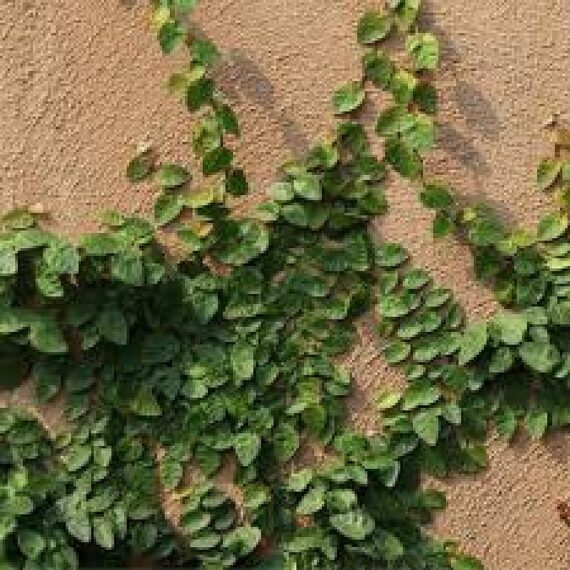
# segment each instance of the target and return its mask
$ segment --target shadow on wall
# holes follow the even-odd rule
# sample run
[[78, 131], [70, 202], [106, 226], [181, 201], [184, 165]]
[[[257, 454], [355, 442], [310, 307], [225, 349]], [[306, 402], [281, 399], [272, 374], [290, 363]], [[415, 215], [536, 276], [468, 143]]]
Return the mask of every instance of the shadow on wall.
[[284, 139], [286, 148], [296, 154], [301, 153], [309, 147], [310, 142], [303, 130], [284, 110], [275, 96], [275, 88], [258, 64], [244, 50], [236, 49], [224, 54], [224, 58], [217, 70], [221, 90], [233, 101], [244, 101], [253, 103], [266, 112], [270, 119], [279, 125]]
[[[492, 103], [478, 87], [457, 77], [459, 70], [457, 65], [461, 60], [461, 55], [448, 33], [438, 25], [434, 12], [432, 3], [428, 2], [421, 18], [422, 28], [433, 32], [439, 39], [442, 56], [441, 76], [449, 84], [449, 100], [453, 104], [458, 116], [462, 118], [469, 132], [475, 132], [484, 140], [497, 140], [503, 125]], [[490, 169], [487, 161], [477, 149], [472, 139], [460, 131], [455, 124], [448, 121], [439, 125], [439, 134], [438, 143], [445, 152], [456, 160], [473, 174], [478, 197], [483, 195], [483, 177], [488, 174]], [[489, 202], [489, 197], [484, 195], [485, 200]]]

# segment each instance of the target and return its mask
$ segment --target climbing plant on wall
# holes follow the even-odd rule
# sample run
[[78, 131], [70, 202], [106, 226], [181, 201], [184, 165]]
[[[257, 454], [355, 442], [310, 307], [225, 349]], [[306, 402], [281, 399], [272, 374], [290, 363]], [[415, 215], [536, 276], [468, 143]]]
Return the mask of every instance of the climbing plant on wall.
[[[339, 121], [334, 135], [287, 164], [265, 200], [246, 215], [236, 216], [228, 204], [248, 192], [248, 182], [231, 149], [240, 133], [238, 118], [214, 83], [213, 69], [220, 55], [213, 43], [195, 35], [186, 20], [195, 0], [157, 0], [151, 6], [161, 50], [187, 49], [187, 65], [169, 78], [168, 87], [195, 116], [191, 143], [201, 171], [163, 159], [155, 149], [143, 147], [126, 168], [131, 183], [153, 180], [160, 192], [149, 220], [107, 211], [101, 231], [85, 236], [76, 245], [43, 229], [37, 215], [24, 208], [5, 214], [0, 239], [0, 382], [12, 390], [31, 377], [39, 403], [61, 400], [67, 425], [59, 434], [48, 433], [31, 413], [11, 408], [0, 410], [0, 570], [120, 567], [142, 556], [166, 567], [284, 569], [479, 570], [483, 565], [454, 543], [435, 539], [425, 530], [435, 511], [445, 507], [443, 493], [422, 486], [423, 474], [475, 473], [486, 466], [485, 440], [490, 424], [507, 439], [522, 426], [535, 438], [570, 423], [568, 328], [570, 324], [570, 246], [566, 208], [570, 177], [570, 163], [546, 159], [537, 170], [540, 190], [554, 188], [560, 208], [542, 219], [535, 230], [508, 229], [487, 205], [462, 203], [445, 183], [426, 179], [421, 154], [434, 145], [437, 93], [431, 81], [439, 60], [438, 38], [419, 27], [420, 0], [390, 0], [387, 6], [365, 12], [357, 26], [357, 40], [363, 47], [362, 76], [337, 88], [331, 100]], [[422, 204], [434, 211], [434, 237], [454, 236], [471, 247], [476, 275], [491, 284], [506, 309], [488, 322], [464, 324], [463, 312], [449, 290], [437, 286], [423, 269], [413, 266], [401, 244], [374, 241], [367, 224], [389, 208], [383, 188], [392, 173], [412, 179]], [[355, 342], [355, 320], [373, 311], [385, 361], [402, 369], [408, 382], [403, 392], [380, 394], [378, 434], [358, 434], [345, 420], [345, 402], [353, 380], [338, 362]], [[375, 87], [389, 92], [393, 102], [379, 114], [374, 131], [385, 140], [383, 157], [372, 153], [359, 112]], [[399, 39], [407, 58], [404, 66], [382, 45], [387, 38]], [[320, 446], [324, 460], [302, 465], [309, 444]], [[165, 228], [176, 236], [175, 248], [165, 249], [158, 239]]]

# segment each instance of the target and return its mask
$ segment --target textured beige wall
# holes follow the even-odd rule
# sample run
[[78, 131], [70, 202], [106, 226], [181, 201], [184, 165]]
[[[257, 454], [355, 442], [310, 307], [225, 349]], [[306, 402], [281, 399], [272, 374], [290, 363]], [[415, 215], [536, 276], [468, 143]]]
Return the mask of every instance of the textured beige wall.
[[[182, 107], [164, 93], [163, 83], [176, 61], [161, 56], [148, 23], [145, 2], [133, 0], [0, 0], [0, 208], [41, 201], [52, 213], [55, 227], [72, 235], [95, 226], [97, 212], [110, 206], [141, 212], [152, 202], [153, 188], [127, 185], [123, 170], [137, 143], [148, 139], [164, 150], [167, 158], [184, 160], [187, 156], [188, 119]], [[442, 37], [444, 62], [438, 83], [442, 97], [440, 148], [429, 157], [429, 172], [454, 183], [460, 193], [489, 200], [511, 220], [530, 225], [548, 204], [533, 188], [534, 169], [539, 157], [552, 151], [542, 123], [554, 112], [559, 112], [563, 121], [570, 121], [570, 0], [428, 0], [425, 22]], [[227, 54], [219, 73], [219, 82], [241, 114], [244, 135], [237, 154], [258, 193], [275, 177], [279, 163], [331, 129], [333, 121], [328, 102], [334, 85], [358, 75], [359, 53], [353, 38], [354, 23], [368, 2], [352, 0], [208, 0], [197, 12], [197, 23]], [[570, 497], [567, 468], [570, 445], [561, 435], [539, 445], [520, 440], [513, 448], [493, 442], [491, 468], [484, 476], [457, 479], [448, 484], [450, 507], [437, 523], [437, 531], [453, 536], [486, 561], [488, 570], [567, 570], [570, 566], [570, 530], [557, 519], [555, 500]], [[440, 282], [451, 287], [472, 316], [485, 316], [495, 310], [490, 293], [473, 281], [467, 252], [451, 241], [434, 243], [429, 234], [429, 215], [417, 205], [413, 189], [396, 181], [390, 187], [392, 214], [376, 223], [377, 235], [407, 243], [418, 264], [428, 267]], [[378, 387], [399, 381], [397, 374], [382, 364], [370, 333], [363, 324], [362, 341], [350, 360], [359, 384], [352, 417], [363, 429], [372, 426], [372, 399]]]

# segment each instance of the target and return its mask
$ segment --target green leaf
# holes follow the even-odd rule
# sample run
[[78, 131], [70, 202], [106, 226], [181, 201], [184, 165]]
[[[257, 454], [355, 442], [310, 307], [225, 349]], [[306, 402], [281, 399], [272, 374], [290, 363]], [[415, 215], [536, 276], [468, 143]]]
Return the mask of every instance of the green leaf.
[[438, 439], [440, 426], [438, 414], [432, 410], [427, 411], [421, 412], [414, 416], [412, 423], [415, 432], [424, 442], [431, 446], [436, 446]]
[[386, 38], [389, 34], [393, 25], [393, 19], [389, 14], [379, 11], [375, 11], [369, 10], [359, 20], [357, 28], [357, 38], [359, 43], [364, 44], [373, 44]]
[[167, 54], [172, 53], [177, 46], [181, 43], [185, 35], [184, 29], [180, 22], [174, 21], [168, 21], [161, 26], [158, 34], [159, 42], [163, 52]]
[[451, 561], [452, 570], [484, 570], [483, 564], [473, 557], [467, 556], [459, 556]]
[[266, 251], [269, 245], [269, 233], [267, 228], [263, 223], [253, 220], [241, 220], [233, 222], [228, 228], [227, 240], [218, 243], [216, 249], [216, 255], [218, 259], [224, 263], [235, 266], [244, 265], [256, 258]]
[[170, 189], [177, 188], [183, 185], [188, 181], [190, 176], [188, 170], [184, 167], [179, 165], [167, 163], [167, 164], [162, 164], [157, 173], [157, 180], [161, 187], [165, 189]]
[[64, 336], [60, 327], [56, 321], [48, 317], [44, 317], [33, 321], [30, 327], [29, 338], [31, 346], [40, 352], [48, 354], [65, 354], [68, 350], [68, 346]]
[[210, 513], [202, 511], [190, 511], [182, 515], [180, 523], [186, 533], [191, 534], [189, 535], [195, 534], [207, 528], [210, 524], [212, 520], [212, 516]]
[[294, 199], [295, 194], [292, 182], [277, 182], [271, 186], [269, 193], [271, 197], [274, 200], [278, 202], [288, 202]]
[[211, 66], [219, 59], [220, 55], [218, 50], [214, 44], [210, 41], [205, 39], [194, 39], [191, 46], [192, 59], [196, 63], [203, 66]]
[[315, 514], [323, 508], [325, 503], [325, 496], [326, 488], [322, 485], [318, 485], [311, 488], [303, 497], [297, 506], [296, 510], [297, 514], [303, 516]]
[[210, 550], [216, 547], [220, 543], [221, 539], [220, 535], [214, 531], [205, 530], [201, 533], [197, 534], [190, 538], [188, 542], [188, 546], [192, 549], [203, 550]]
[[553, 186], [561, 172], [562, 164], [559, 160], [545, 159], [539, 165], [537, 171], [537, 185], [539, 190], [544, 191]]
[[418, 81], [415, 75], [405, 70], [400, 69], [392, 77], [390, 87], [392, 94], [396, 103], [400, 105], [408, 105], [412, 102], [415, 91], [418, 85]]
[[27, 529], [20, 530], [17, 535], [17, 539], [18, 545], [22, 553], [29, 559], [36, 560], [45, 549], [46, 548], [46, 544], [45, 540], [41, 534], [33, 530]]
[[392, 165], [395, 170], [401, 175], [407, 178], [413, 179], [417, 178], [421, 175], [423, 168], [422, 160], [415, 150], [401, 141], [399, 138], [392, 137], [386, 140], [385, 158], [388, 163]]
[[220, 107], [216, 109], [216, 116], [220, 125], [225, 132], [232, 135], [239, 136], [240, 132], [238, 119], [235, 113], [231, 107], [225, 104]]
[[127, 166], [126, 173], [128, 180], [132, 183], [138, 183], [147, 179], [152, 172], [154, 165], [152, 152], [146, 151], [132, 158]]
[[337, 89], [334, 94], [332, 100], [334, 110], [337, 115], [349, 113], [361, 107], [365, 99], [365, 90], [359, 82], [349, 82]]
[[548, 342], [538, 341], [530, 341], [522, 344], [519, 348], [519, 354], [523, 362], [530, 368], [540, 373], [549, 374], [560, 361], [560, 354], [556, 346]]
[[406, 249], [402, 245], [395, 243], [384, 243], [376, 248], [376, 260], [378, 265], [383, 268], [394, 268], [400, 266], [408, 259], [409, 255]]
[[403, 393], [402, 411], [409, 411], [421, 407], [432, 405], [440, 399], [441, 393], [438, 387], [428, 382], [422, 381], [410, 385]]
[[510, 440], [514, 435], [517, 429], [518, 423], [516, 416], [512, 408], [506, 405], [502, 405], [495, 414], [494, 419], [494, 423], [498, 433], [505, 439]]
[[228, 172], [226, 172], [225, 188], [227, 193], [233, 196], [242, 196], [247, 194], [249, 190], [249, 185], [243, 170], [238, 168], [233, 168]]
[[303, 492], [307, 487], [314, 477], [314, 473], [312, 469], [308, 468], [304, 468], [291, 474], [288, 479], [286, 483], [286, 488], [290, 491], [298, 493]]
[[556, 212], [543, 217], [540, 221], [537, 230], [538, 239], [543, 242], [551, 241], [563, 236], [567, 229], [568, 229], [569, 223], [568, 215], [560, 212]]
[[408, 343], [401, 341], [394, 341], [387, 345], [384, 349], [384, 356], [387, 363], [393, 365], [398, 364], [402, 362], [408, 358], [411, 353], [411, 347]]
[[259, 528], [252, 526], [243, 526], [233, 530], [224, 537], [223, 543], [223, 547], [239, 557], [243, 557], [248, 555], [255, 550], [261, 539], [262, 534]]
[[537, 440], [542, 438], [546, 431], [548, 424], [548, 413], [545, 411], [538, 408], [534, 408], [529, 410], [525, 418], [525, 425], [529, 434], [530, 434], [531, 438]]
[[426, 184], [420, 194], [420, 198], [423, 205], [429, 208], [437, 210], [442, 210], [452, 206], [454, 201], [451, 193], [446, 186], [435, 184]]
[[126, 251], [114, 255], [111, 260], [111, 274], [116, 280], [129, 285], [138, 286], [142, 286], [144, 283], [144, 272], [141, 255], [134, 251]]
[[297, 451], [300, 444], [299, 435], [293, 424], [286, 422], [281, 422], [273, 432], [273, 445], [275, 454], [278, 460], [283, 463], [289, 461]]
[[356, 541], [364, 541], [374, 530], [375, 526], [374, 519], [365, 512], [356, 510], [350, 512], [333, 515], [329, 517], [330, 524], [335, 530], [348, 539]]
[[401, 294], [387, 294], [382, 296], [378, 304], [378, 311], [380, 316], [389, 319], [396, 319], [407, 315], [413, 311], [419, 305], [419, 296], [415, 293], [410, 291], [406, 291]]
[[366, 78], [376, 86], [385, 90], [389, 89], [395, 70], [395, 66], [385, 54], [374, 51], [370, 51], [363, 56], [363, 61]]
[[225, 147], [218, 147], [206, 153], [203, 159], [202, 166], [203, 174], [207, 176], [215, 174], [223, 171], [230, 167], [233, 160], [233, 152]]
[[162, 415], [162, 410], [155, 395], [150, 387], [146, 387], [139, 390], [130, 402], [130, 410], [135, 414], [142, 417], [157, 417]]
[[154, 205], [154, 218], [158, 226], [163, 226], [168, 224], [175, 220], [183, 211], [185, 204], [185, 200], [179, 193], [165, 193], [159, 196]]
[[90, 461], [92, 457], [92, 450], [90, 446], [86, 445], [77, 445], [68, 449], [63, 458], [63, 460], [69, 472], [75, 472], [86, 466]]
[[452, 217], [446, 212], [442, 211], [438, 211], [434, 219], [432, 228], [433, 236], [437, 239], [444, 237], [448, 235], [453, 231], [455, 227], [455, 223]]
[[402, 394], [399, 392], [385, 392], [380, 395], [376, 400], [377, 408], [381, 411], [388, 410], [393, 408], [401, 402]]
[[213, 80], [202, 77], [188, 86], [186, 94], [186, 102], [188, 109], [192, 112], [198, 111], [203, 105], [211, 101], [214, 91], [214, 85]]
[[243, 432], [235, 436], [234, 443], [234, 449], [240, 464], [245, 467], [251, 465], [258, 455], [261, 448], [261, 439], [259, 435], [251, 432]]
[[414, 66], [416, 70], [436, 70], [439, 62], [439, 43], [436, 37], [430, 33], [417, 33], [408, 35], [406, 39], [406, 49], [412, 57], [414, 62]]
[[110, 342], [119, 345], [126, 345], [128, 338], [128, 324], [122, 311], [115, 307], [110, 307], [103, 309], [97, 318], [97, 328], [101, 336]]
[[58, 240], [53, 242], [44, 250], [43, 259], [45, 264], [49, 272], [55, 275], [74, 274], [79, 272], [79, 255], [74, 247], [70, 244]]
[[519, 345], [523, 341], [528, 325], [528, 320], [524, 314], [503, 312], [496, 315], [491, 322], [491, 327], [498, 330], [500, 340], [505, 344], [511, 346]]
[[474, 323], [467, 327], [462, 337], [460, 345], [460, 350], [458, 358], [458, 365], [463, 366], [474, 360], [484, 349], [488, 340], [488, 334], [487, 325], [484, 323]]
[[398, 25], [403, 31], [409, 30], [415, 23], [419, 13], [420, 9], [421, 0], [398, 0], [395, 11]]
[[71, 536], [84, 543], [90, 542], [91, 538], [91, 524], [86, 509], [82, 508], [79, 508], [66, 515], [65, 522], [67, 530]]
[[16, 252], [11, 244], [5, 243], [6, 244], [0, 243], [0, 277], [6, 277], [15, 275], [17, 273], [18, 267]]
[[255, 365], [255, 348], [245, 340], [240, 340], [233, 345], [230, 354], [230, 358], [235, 378], [239, 381], [249, 380], [253, 376]]

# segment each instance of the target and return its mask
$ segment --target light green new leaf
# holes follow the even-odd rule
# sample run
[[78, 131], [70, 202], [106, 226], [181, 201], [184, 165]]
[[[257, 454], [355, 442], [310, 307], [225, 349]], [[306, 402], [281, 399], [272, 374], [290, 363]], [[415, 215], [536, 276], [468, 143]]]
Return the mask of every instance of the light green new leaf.
[[519, 348], [519, 354], [524, 363], [529, 367], [537, 372], [546, 374], [551, 372], [560, 360], [560, 354], [556, 346], [548, 342], [540, 341], [524, 342]]
[[0, 277], [6, 277], [16, 275], [18, 268], [16, 253], [15, 249], [11, 243], [0, 243]]
[[335, 530], [348, 539], [356, 541], [363, 541], [374, 531], [375, 525], [374, 519], [367, 513], [363, 511], [356, 510], [350, 512], [333, 515], [329, 517], [330, 524]]
[[416, 22], [420, 9], [421, 0], [396, 0], [395, 13], [396, 13], [398, 26], [404, 31], [409, 30], [413, 25]]
[[234, 441], [234, 447], [239, 463], [244, 467], [251, 465], [259, 453], [261, 446], [261, 439], [258, 434], [251, 432], [243, 432], [235, 436]]
[[403, 395], [402, 410], [407, 411], [413, 410], [419, 407], [423, 407], [431, 405], [438, 401], [441, 396], [440, 388], [428, 382], [422, 381], [420, 382], [416, 382], [407, 387]]
[[185, 199], [178, 193], [169, 192], [159, 196], [154, 205], [154, 218], [158, 226], [163, 226], [168, 224], [175, 220], [183, 211], [185, 204]]
[[537, 232], [538, 239], [543, 242], [552, 241], [562, 236], [566, 231], [568, 229], [569, 223], [568, 215], [561, 212], [556, 212], [545, 216], [541, 219], [538, 225]]
[[467, 327], [460, 343], [460, 350], [458, 358], [458, 365], [463, 366], [474, 360], [484, 349], [488, 340], [488, 334], [487, 325], [484, 323], [474, 323]]
[[503, 312], [497, 314], [493, 319], [491, 323], [492, 327], [498, 330], [500, 340], [505, 344], [511, 346], [519, 345], [523, 341], [528, 325], [528, 320], [524, 314]]
[[130, 403], [130, 410], [136, 415], [144, 417], [157, 417], [162, 415], [162, 410], [155, 395], [150, 387], [145, 388], [141, 388], [133, 398]]
[[241, 557], [247, 556], [249, 554], [256, 548], [260, 541], [262, 534], [259, 528], [251, 526], [243, 526], [233, 530], [225, 536], [222, 544], [224, 548], [228, 550], [236, 556]]
[[373, 44], [386, 38], [390, 32], [393, 26], [393, 18], [390, 14], [380, 11], [375, 11], [369, 10], [359, 20], [357, 28], [357, 38], [359, 43], [364, 44]]
[[29, 559], [36, 560], [46, 547], [46, 542], [42, 535], [34, 530], [24, 529], [17, 533], [17, 539], [18, 545], [22, 553]]
[[318, 485], [311, 488], [303, 497], [297, 506], [296, 511], [298, 515], [305, 516], [315, 514], [323, 508], [325, 503], [325, 496], [326, 488], [322, 485]]
[[184, 167], [179, 165], [167, 163], [160, 166], [160, 167], [157, 173], [157, 180], [161, 187], [165, 189], [171, 189], [179, 187], [185, 184], [189, 179], [189, 171]]
[[435, 446], [438, 440], [440, 425], [439, 418], [436, 412], [432, 410], [421, 412], [414, 416], [412, 423], [415, 432], [424, 442], [431, 446]]
[[113, 549], [115, 543], [114, 532], [114, 525], [112, 519], [108, 516], [93, 518], [93, 536], [95, 543], [99, 545], [102, 548], [109, 550]]
[[255, 365], [255, 349], [251, 344], [244, 340], [240, 340], [232, 346], [230, 354], [231, 363], [235, 378], [239, 381], [249, 380], [253, 376]]
[[335, 113], [339, 115], [349, 113], [361, 107], [365, 99], [365, 90], [359, 82], [349, 82], [337, 89], [334, 94], [332, 100], [333, 106]]
[[544, 191], [553, 186], [561, 172], [562, 164], [559, 160], [545, 159], [539, 165], [537, 169], [537, 185], [539, 190]]
[[439, 62], [439, 43], [437, 37], [430, 33], [418, 33], [408, 35], [406, 39], [406, 49], [413, 59], [414, 63], [414, 67], [418, 70], [435, 70]]
[[305, 174], [293, 180], [293, 190], [296, 195], [311, 201], [320, 201], [322, 198], [322, 192], [320, 180], [318, 176], [310, 174]]

